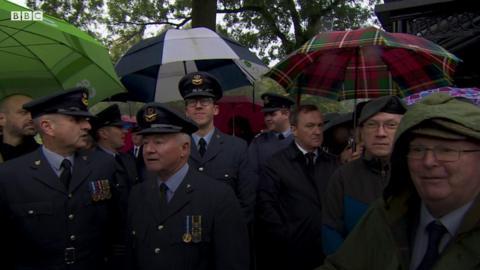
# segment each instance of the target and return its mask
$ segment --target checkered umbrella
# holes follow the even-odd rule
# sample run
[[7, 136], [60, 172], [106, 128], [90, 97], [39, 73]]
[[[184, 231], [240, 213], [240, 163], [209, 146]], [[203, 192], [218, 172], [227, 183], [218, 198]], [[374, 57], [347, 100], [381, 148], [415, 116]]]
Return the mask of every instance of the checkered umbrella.
[[419, 91], [445, 86], [452, 84], [452, 76], [459, 59], [440, 46], [423, 38], [403, 33], [389, 33], [374, 27], [369, 27], [355, 30], [320, 33], [271, 69], [266, 75], [276, 81], [291, 93], [304, 93], [321, 96], [337, 100], [364, 98], [373, 98], [385, 95], [407, 96]]

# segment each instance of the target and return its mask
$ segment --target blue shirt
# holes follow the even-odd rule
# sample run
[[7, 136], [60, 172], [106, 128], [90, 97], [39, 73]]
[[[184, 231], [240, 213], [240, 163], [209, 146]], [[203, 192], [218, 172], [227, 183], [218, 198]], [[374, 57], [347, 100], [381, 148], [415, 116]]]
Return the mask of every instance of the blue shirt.
[[420, 212], [420, 219], [415, 236], [415, 237], [411, 260], [410, 269], [414, 270], [418, 267], [422, 260], [424, 256], [427, 249], [428, 243], [428, 233], [426, 229], [427, 225], [433, 221], [437, 220], [439, 222], [447, 229], [447, 233], [444, 235], [439, 244], [439, 249], [441, 253], [448, 243], [456, 234], [460, 226], [464, 216], [469, 209], [473, 203], [473, 200], [465, 205], [449, 213], [438, 219], [436, 219], [432, 216], [424, 203], [422, 201]]
[[210, 143], [212, 137], [215, 130], [215, 128], [213, 129], [203, 137], [202, 137], [195, 133], [196, 134], [192, 134], [192, 137], [196, 146], [198, 150], [199, 148], [199, 142], [200, 138], [203, 138], [206, 142], [206, 147], [208, 147], [209, 141]]
[[56, 153], [51, 151], [48, 149], [43, 145], [41, 150], [43, 154], [47, 160], [49, 164], [54, 171], [57, 176], [60, 177], [61, 173], [64, 170], [61, 168], [61, 164], [64, 159], [68, 159], [71, 162], [72, 166], [71, 168], [73, 169], [74, 163], [74, 155], [68, 156], [69, 157], [64, 157]]
[[167, 193], [167, 199], [169, 202], [174, 195], [174, 194], [177, 189], [182, 182], [188, 172], [189, 166], [187, 162], [184, 166], [169, 178], [167, 179], [161, 179], [157, 176], [157, 183], [160, 187], [161, 183], [165, 183], [168, 188]]

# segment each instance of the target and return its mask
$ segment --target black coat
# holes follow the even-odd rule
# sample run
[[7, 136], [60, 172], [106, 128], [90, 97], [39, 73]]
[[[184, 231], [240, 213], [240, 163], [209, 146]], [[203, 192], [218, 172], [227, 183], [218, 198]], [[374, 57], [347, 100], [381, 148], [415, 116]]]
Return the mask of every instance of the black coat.
[[247, 147], [246, 142], [242, 139], [222, 133], [216, 128], [207, 148], [206, 152], [202, 158], [199, 153], [192, 138], [191, 153], [189, 163], [192, 168], [232, 187], [240, 203], [242, 209], [248, 222], [252, 221], [256, 194], [257, 178], [253, 171], [253, 169], [248, 160]]
[[[0, 165], [0, 231], [2, 242], [0, 249], [1, 269], [40, 269], [68, 269], [72, 270], [95, 269], [102, 270], [106, 268], [105, 258], [109, 256], [112, 244], [118, 243], [115, 238], [121, 230], [118, 217], [119, 207], [114, 186], [116, 169], [115, 160], [106, 156], [94, 159], [89, 155], [76, 155], [69, 190], [63, 184], [56, 175], [40, 149], [31, 153]], [[76, 262], [66, 265], [66, 254]], [[94, 199], [95, 195], [101, 195], [100, 200]]]
[[308, 270], [322, 264], [323, 260], [321, 237], [322, 197], [330, 177], [337, 167], [336, 158], [318, 149], [319, 153], [315, 165], [314, 177], [310, 177], [306, 171], [305, 158], [293, 141], [288, 147], [273, 155], [266, 165], [260, 182], [258, 198], [258, 217], [266, 238], [265, 242], [269, 244], [270, 251], [275, 254], [275, 260], [278, 264], [278, 269], [285, 269]]
[[[249, 263], [249, 257], [248, 234], [238, 202], [230, 188], [202, 174], [197, 173], [191, 167], [164, 211], [160, 210], [159, 187], [155, 177], [149, 179], [134, 187], [130, 195], [128, 216], [130, 236], [130, 269], [135, 270], [153, 269], [158, 270], [235, 270], [248, 269]], [[187, 217], [192, 215], [201, 216], [200, 229], [200, 241], [196, 243], [192, 241], [184, 241], [183, 236], [187, 229]], [[189, 227], [191, 230], [194, 224], [190, 223]]]

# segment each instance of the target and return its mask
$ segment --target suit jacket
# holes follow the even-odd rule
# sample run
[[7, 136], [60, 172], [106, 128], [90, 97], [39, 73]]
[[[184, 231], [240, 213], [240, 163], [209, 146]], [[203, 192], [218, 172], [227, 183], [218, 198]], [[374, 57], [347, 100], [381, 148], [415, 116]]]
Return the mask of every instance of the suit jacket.
[[[155, 177], [151, 177], [133, 188], [130, 198], [128, 215], [130, 236], [130, 269], [139, 270], [149, 269], [162, 270], [201, 270], [248, 269], [249, 263], [249, 257], [248, 234], [238, 202], [230, 188], [203, 174], [198, 173], [190, 167], [187, 174], [166, 207], [160, 208], [159, 186]], [[186, 232], [190, 233], [191, 238], [185, 238]], [[191, 220], [192, 215], [196, 221]]]
[[321, 199], [331, 175], [337, 167], [336, 159], [320, 149], [316, 160], [313, 178], [306, 171], [305, 158], [293, 141], [288, 147], [273, 155], [266, 165], [264, 169], [259, 188], [258, 201], [258, 217], [271, 248], [276, 254], [275, 258], [279, 265], [277, 269], [286, 269], [307, 270], [319, 265], [323, 262], [321, 239], [321, 226], [322, 208]]
[[[68, 191], [59, 179], [42, 153], [41, 148], [33, 152], [0, 165], [0, 225], [0, 231], [2, 242], [0, 249], [0, 259], [3, 269], [79, 269], [106, 269], [105, 259], [109, 254], [110, 248], [119, 232], [118, 204], [114, 185], [116, 168], [114, 159], [106, 157], [94, 159], [90, 156], [78, 154], [75, 156], [71, 182]], [[66, 260], [73, 262], [67, 265]]]
[[257, 179], [248, 160], [247, 150], [248, 150], [246, 142], [239, 138], [225, 134], [215, 128], [213, 136], [207, 147], [206, 152], [202, 158], [199, 153], [197, 147], [192, 143], [189, 163], [192, 168], [232, 187], [239, 201], [247, 222], [253, 221], [253, 213], [256, 193]]

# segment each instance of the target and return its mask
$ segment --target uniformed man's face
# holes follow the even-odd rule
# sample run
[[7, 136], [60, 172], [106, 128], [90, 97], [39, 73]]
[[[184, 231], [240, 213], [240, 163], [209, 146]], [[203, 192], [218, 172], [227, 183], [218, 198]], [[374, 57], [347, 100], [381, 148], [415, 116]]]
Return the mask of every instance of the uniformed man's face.
[[323, 117], [320, 111], [310, 111], [308, 112], [300, 112], [298, 116], [298, 122], [296, 126], [292, 126], [292, 133], [294, 134], [296, 142], [303, 147], [306, 151], [313, 151], [321, 145], [323, 141], [323, 128], [324, 124], [323, 121]]
[[[420, 197], [432, 211], [440, 209], [446, 213], [450, 212], [464, 205], [470, 201], [475, 199], [480, 192], [480, 152], [468, 152], [458, 153], [457, 150], [480, 150], [480, 143], [458, 140], [449, 140], [426, 137], [417, 137], [409, 144], [409, 152], [416, 149], [429, 149], [426, 151], [421, 151], [425, 155], [417, 155], [407, 158], [410, 175]], [[449, 161], [442, 161], [442, 156], [452, 157], [452, 154], [454, 158]]]
[[31, 116], [30, 112], [26, 111], [22, 107], [25, 103], [30, 102], [32, 99], [28, 97], [19, 95], [10, 97], [4, 102], [2, 110], [0, 113], [0, 121], [3, 127], [3, 132], [11, 135], [17, 137], [32, 136], [36, 133]]
[[289, 113], [285, 110], [276, 110], [278, 111], [268, 112], [264, 113], [264, 118], [266, 126], [268, 130], [272, 130], [278, 132], [283, 132], [285, 128], [286, 124], [287, 126], [289, 122]]
[[218, 105], [215, 104], [213, 98], [200, 97], [193, 99], [187, 99], [185, 104], [186, 116], [196, 123], [201, 129], [213, 125], [214, 116], [219, 114], [219, 110]]
[[361, 130], [361, 137], [364, 143], [365, 149], [368, 153], [376, 157], [383, 158], [388, 158], [391, 154], [394, 141], [395, 132], [401, 120], [403, 115], [380, 112], [376, 114], [362, 123]]
[[108, 143], [111, 148], [114, 149], [118, 149], [124, 146], [125, 132], [123, 128], [115, 126], [109, 126], [101, 128], [103, 129], [102, 135], [106, 143]]
[[180, 169], [187, 161], [190, 149], [190, 137], [182, 133], [177, 133], [173, 134], [161, 134], [143, 135], [143, 156], [147, 170], [155, 173], [161, 177], [168, 177]]
[[45, 117], [43, 121], [47, 121], [47, 123], [43, 123], [42, 126], [45, 127], [45, 132], [52, 137], [55, 145], [65, 151], [63, 152], [73, 152], [79, 149], [87, 148], [88, 142], [88, 132], [91, 128], [90, 124], [86, 117], [81, 117], [57, 114], [53, 114]]

